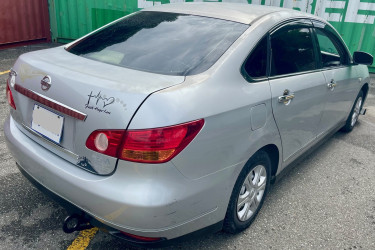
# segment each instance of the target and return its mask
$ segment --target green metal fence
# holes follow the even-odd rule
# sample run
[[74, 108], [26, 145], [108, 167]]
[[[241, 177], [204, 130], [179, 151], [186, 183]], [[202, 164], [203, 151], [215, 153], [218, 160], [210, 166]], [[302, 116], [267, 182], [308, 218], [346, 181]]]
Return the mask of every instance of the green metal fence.
[[69, 42], [78, 38], [110, 22], [133, 12], [139, 10], [137, 0], [49, 0], [50, 17], [51, 25], [52, 40], [59, 42]]
[[[321, 17], [329, 21], [338, 31], [342, 36], [352, 53], [357, 50], [365, 51], [375, 55], [375, 0], [233, 0], [237, 2], [252, 4], [268, 5], [294, 9], [310, 13]], [[106, 24], [116, 19], [146, 7], [161, 4], [166, 4], [174, 2], [192, 2], [195, 0], [158, 0], [154, 1], [150, 0], [49, 0], [50, 15], [52, 39], [59, 42], [69, 42], [82, 36], [93, 30]], [[370, 71], [375, 73], [375, 66], [370, 66]], [[218, 0], [218, 2], [229, 2], [232, 0]], [[211, 3], [214, 0], [206, 0]]]

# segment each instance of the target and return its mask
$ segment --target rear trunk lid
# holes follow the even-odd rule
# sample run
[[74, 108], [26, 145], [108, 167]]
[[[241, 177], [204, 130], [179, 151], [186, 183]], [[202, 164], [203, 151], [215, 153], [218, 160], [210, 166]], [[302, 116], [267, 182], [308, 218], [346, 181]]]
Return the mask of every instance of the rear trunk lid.
[[[93, 131], [100, 129], [126, 129], [137, 109], [151, 93], [184, 82], [184, 76], [168, 76], [138, 71], [117, 66], [107, 64], [77, 56], [68, 52], [62, 47], [23, 54], [16, 62], [14, 69], [17, 73], [15, 85], [12, 90], [17, 109], [12, 111], [12, 116], [15, 120], [19, 129], [36, 142], [63, 158], [80, 167], [97, 174], [104, 175], [111, 174], [115, 169], [117, 162], [116, 158], [107, 156], [88, 149], [85, 144], [88, 137]], [[49, 113], [46, 119], [52, 120], [47, 124], [63, 128], [57, 139], [45, 134], [47, 132], [36, 129], [37, 116], [35, 109]], [[62, 124], [56, 123], [57, 119], [63, 118]], [[50, 88], [45, 82], [51, 81]], [[43, 79], [47, 80], [42, 84]]]

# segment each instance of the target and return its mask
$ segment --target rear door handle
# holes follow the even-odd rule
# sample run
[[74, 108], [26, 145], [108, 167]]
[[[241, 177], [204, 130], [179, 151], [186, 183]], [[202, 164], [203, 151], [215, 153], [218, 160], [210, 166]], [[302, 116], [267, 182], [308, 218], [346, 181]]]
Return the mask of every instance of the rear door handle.
[[327, 84], [327, 87], [332, 90], [338, 85], [336, 83], [333, 78], [330, 83]]
[[295, 96], [294, 93], [290, 93], [282, 96], [279, 96], [278, 99], [279, 103], [283, 103], [287, 105], [288, 105]]

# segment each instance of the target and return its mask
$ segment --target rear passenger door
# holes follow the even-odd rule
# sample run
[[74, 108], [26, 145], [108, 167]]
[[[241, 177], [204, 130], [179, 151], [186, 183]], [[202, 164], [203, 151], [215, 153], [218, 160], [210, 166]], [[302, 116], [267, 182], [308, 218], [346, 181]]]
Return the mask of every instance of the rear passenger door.
[[326, 90], [326, 82], [323, 74], [318, 68], [316, 51], [315, 53], [312, 25], [311, 21], [296, 21], [285, 25], [272, 32], [270, 36], [270, 40], [271, 56], [269, 81], [272, 95], [272, 105], [275, 119], [281, 136], [283, 148], [283, 160], [287, 164], [303, 152], [303, 149], [316, 139], [317, 131], [324, 105]]
[[318, 136], [323, 135], [328, 132], [337, 127], [337, 125], [346, 120], [359, 89], [357, 73], [354, 66], [350, 63], [350, 56], [347, 50], [333, 29], [329, 26], [320, 22], [314, 21], [314, 31], [317, 43], [318, 53], [319, 67], [323, 69], [323, 73], [326, 80], [326, 97], [325, 104], [318, 132]]

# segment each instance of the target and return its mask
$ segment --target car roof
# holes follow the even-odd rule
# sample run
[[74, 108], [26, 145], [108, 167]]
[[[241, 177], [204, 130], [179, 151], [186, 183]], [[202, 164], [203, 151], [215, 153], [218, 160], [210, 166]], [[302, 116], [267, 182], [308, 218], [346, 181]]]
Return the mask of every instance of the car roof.
[[313, 16], [302, 12], [284, 8], [250, 4], [238, 3], [218, 3], [196, 2], [194, 3], [179, 3], [165, 4], [143, 9], [142, 11], [151, 11], [166, 12], [186, 14], [204, 16], [222, 19], [246, 24], [250, 24], [254, 21], [262, 17], [271, 13], [282, 12], [284, 17], [287, 16], [294, 17], [298, 16], [307, 17], [311, 17]]

